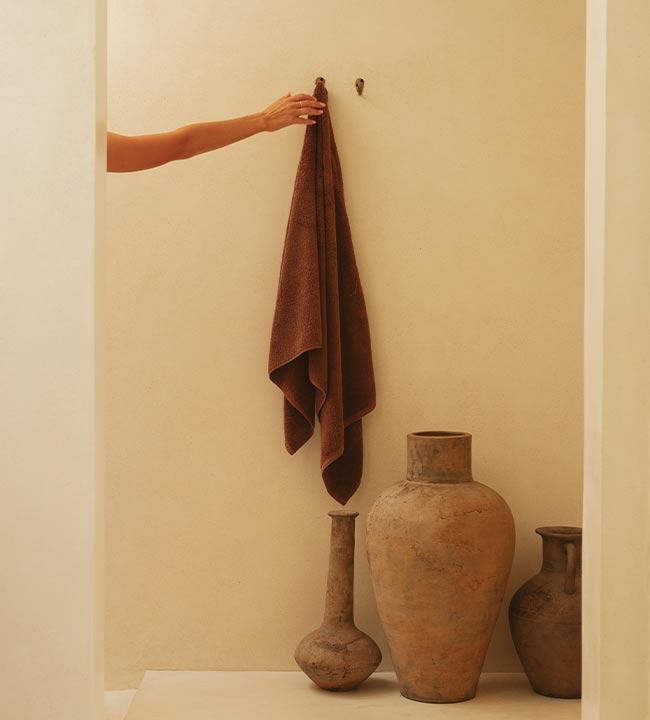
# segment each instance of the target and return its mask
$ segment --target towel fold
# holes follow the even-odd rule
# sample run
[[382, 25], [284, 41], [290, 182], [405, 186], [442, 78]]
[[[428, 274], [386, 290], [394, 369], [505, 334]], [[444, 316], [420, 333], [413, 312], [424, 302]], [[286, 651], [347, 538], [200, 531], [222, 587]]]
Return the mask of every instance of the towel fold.
[[[316, 412], [321, 425], [321, 473], [329, 494], [344, 505], [359, 487], [363, 465], [362, 417], [375, 408], [375, 388], [367, 314], [355, 258], [344, 200], [341, 169], [327, 106], [313, 125], [307, 127], [295, 183], [282, 260], [269, 355], [269, 377], [284, 392], [284, 428], [286, 449], [292, 455], [313, 435]], [[323, 82], [318, 80], [313, 94], [319, 101], [327, 102], [327, 91]]]

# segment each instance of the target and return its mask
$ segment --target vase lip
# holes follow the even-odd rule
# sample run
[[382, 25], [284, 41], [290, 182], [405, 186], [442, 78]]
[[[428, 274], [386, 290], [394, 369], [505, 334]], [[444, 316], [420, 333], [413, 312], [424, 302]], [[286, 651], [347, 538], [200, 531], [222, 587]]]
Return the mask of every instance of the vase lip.
[[425, 438], [448, 439], [467, 437], [471, 438], [471, 433], [460, 431], [420, 431], [416, 432], [408, 433], [407, 437], [412, 438]]
[[329, 517], [347, 517], [354, 518], [358, 517], [359, 513], [355, 511], [345, 510], [333, 510], [328, 512]]
[[582, 536], [582, 527], [564, 526], [543, 526], [536, 528], [535, 532], [544, 538], [545, 537], [550, 537], [560, 539], [567, 539], [574, 540]]

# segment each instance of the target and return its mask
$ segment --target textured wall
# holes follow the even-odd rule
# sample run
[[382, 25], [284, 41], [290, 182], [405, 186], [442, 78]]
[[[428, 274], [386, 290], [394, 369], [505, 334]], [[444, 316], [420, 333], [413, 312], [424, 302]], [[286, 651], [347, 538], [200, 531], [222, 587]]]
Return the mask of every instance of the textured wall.
[[[363, 522], [374, 497], [405, 473], [405, 433], [425, 429], [460, 429], [474, 433], [475, 475], [506, 497], [517, 520], [518, 541], [509, 594], [539, 567], [541, 542], [532, 530], [541, 524], [581, 523], [584, 68], [584, 8], [582, 2], [493, 0], [302, 4], [281, 0], [159, 2], [111, 0], [109, 10], [109, 127], [125, 134], [161, 131], [194, 121], [227, 118], [258, 111], [288, 90], [312, 92], [315, 75], [325, 75], [343, 169], [350, 220], [371, 323], [378, 394], [378, 409], [365, 421], [366, 469], [361, 489], [347, 506], [359, 510], [356, 613], [358, 624], [384, 646], [364, 557]], [[215, 153], [143, 173], [109, 176], [107, 495], [107, 667], [109, 688], [137, 683], [144, 668], [292, 669], [294, 644], [321, 621], [326, 569], [330, 500], [318, 475], [318, 438], [291, 458], [283, 450], [281, 393], [266, 379], [266, 361], [281, 252], [303, 129], [293, 128], [271, 135], [261, 135]], [[489, 653], [488, 670], [517, 669], [503, 612]], [[367, 80], [363, 98], [356, 96], [354, 79]]]

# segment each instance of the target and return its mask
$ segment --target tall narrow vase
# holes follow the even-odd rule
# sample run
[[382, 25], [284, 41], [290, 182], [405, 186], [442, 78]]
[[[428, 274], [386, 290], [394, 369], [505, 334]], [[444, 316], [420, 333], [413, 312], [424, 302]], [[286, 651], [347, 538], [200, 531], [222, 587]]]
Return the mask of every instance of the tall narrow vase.
[[295, 650], [295, 660], [308, 677], [320, 687], [329, 690], [349, 690], [355, 688], [370, 676], [378, 666], [382, 658], [379, 648], [371, 638], [354, 625], [353, 601], [355, 522], [358, 512], [342, 511], [328, 512], [332, 519], [330, 543], [330, 554], [324, 617], [322, 625], [303, 639]]
[[513, 557], [515, 537], [513, 518], [507, 504], [496, 492], [473, 480], [471, 469], [471, 435], [467, 433], [423, 432], [407, 435], [407, 478], [387, 489], [372, 506], [367, 523], [367, 550], [379, 613], [387, 638], [401, 693], [407, 698], [425, 702], [448, 703], [474, 698], [487, 649], [504, 595]]
[[541, 571], [524, 584], [513, 596], [509, 611], [511, 632], [516, 649], [532, 687], [539, 694], [561, 698], [579, 698], [581, 694], [581, 558], [582, 530], [576, 527], [555, 526], [537, 528], [536, 532], [543, 538], [543, 559]]

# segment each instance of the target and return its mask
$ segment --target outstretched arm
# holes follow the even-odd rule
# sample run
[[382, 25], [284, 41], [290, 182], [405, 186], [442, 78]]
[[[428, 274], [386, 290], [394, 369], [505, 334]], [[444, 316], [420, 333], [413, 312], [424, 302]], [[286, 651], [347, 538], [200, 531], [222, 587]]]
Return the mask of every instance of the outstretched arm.
[[112, 172], [130, 172], [156, 167], [175, 160], [185, 159], [229, 145], [263, 131], [271, 132], [295, 124], [314, 124], [315, 120], [309, 119], [308, 115], [321, 115], [323, 104], [310, 95], [288, 93], [262, 112], [230, 120], [190, 124], [169, 132], [137, 136], [126, 136], [111, 132], [107, 133], [107, 171]]

